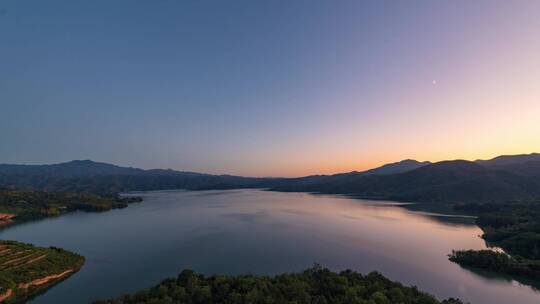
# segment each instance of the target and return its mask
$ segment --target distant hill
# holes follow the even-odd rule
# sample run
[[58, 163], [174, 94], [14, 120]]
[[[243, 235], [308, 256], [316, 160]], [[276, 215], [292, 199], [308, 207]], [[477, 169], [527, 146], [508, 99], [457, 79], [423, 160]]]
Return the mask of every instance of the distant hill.
[[530, 153], [532, 154], [511, 155], [507, 155], [496, 157], [492, 159], [488, 160], [477, 160], [476, 163], [478, 163], [489, 168], [509, 172], [518, 175], [526, 176], [536, 178], [540, 178], [540, 153]]
[[532, 154], [509, 155], [504, 155], [496, 157], [492, 159], [486, 160], [476, 160], [475, 162], [482, 165], [491, 167], [502, 166], [521, 164], [529, 162], [540, 162], [540, 153], [530, 153]]
[[360, 174], [329, 178], [321, 182], [307, 185], [297, 184], [292, 184], [275, 187], [271, 190], [280, 191], [295, 191], [342, 194], [351, 194], [366, 197], [404, 201], [459, 202], [500, 202], [512, 200], [526, 200], [540, 197], [540, 182], [535, 179], [505, 171], [491, 169], [473, 162], [462, 160], [446, 161], [430, 164], [407, 172], [387, 175], [364, 175]]
[[239, 188], [250, 187], [256, 183], [260, 183], [269, 179], [252, 178], [224, 175], [216, 175], [160, 169], [146, 170], [128, 167], [123, 167], [87, 160], [77, 160], [64, 163], [47, 165], [22, 165], [0, 164], [0, 186], [15, 187], [29, 187], [43, 190], [54, 191], [89, 192], [104, 194], [140, 190], [185, 189], [219, 188], [219, 185], [227, 185], [227, 188]]
[[363, 176], [376, 175], [387, 175], [407, 172], [430, 164], [430, 162], [421, 162], [414, 160], [408, 159], [403, 161], [387, 164], [361, 172], [355, 171], [347, 173], [342, 173], [330, 175], [315, 175], [297, 178], [281, 179], [273, 182], [268, 186], [287, 186], [310, 185], [328, 183], [336, 183], [345, 182], [348, 180]]
[[512, 173], [518, 175], [526, 176], [534, 178], [540, 178], [540, 161], [532, 161], [528, 162], [518, 163], [492, 167], [495, 169]]
[[406, 159], [399, 162], [391, 163], [372, 169], [360, 173], [364, 175], [387, 175], [392, 174], [403, 173], [409, 171], [431, 164], [431, 162], [427, 161], [421, 162], [414, 160], [410, 159]]
[[363, 197], [407, 201], [452, 202], [476, 202], [487, 203], [540, 198], [540, 167], [539, 154], [503, 156], [489, 160], [472, 162], [463, 160], [445, 161], [434, 163], [406, 160], [386, 165], [362, 172], [353, 172], [330, 175], [316, 175], [297, 178], [258, 178], [224, 175], [216, 175], [160, 169], [148, 170], [118, 166], [86, 160], [49, 165], [0, 165], [0, 186], [9, 187], [27, 187], [51, 191], [89, 192], [100, 194], [133, 191], [172, 189], [206, 190], [211, 189], [262, 188], [278, 191], [291, 191], [357, 195]]
[[360, 174], [373, 175], [388, 174], [394, 172], [402, 172], [427, 164], [411, 160], [389, 164], [363, 172], [355, 172], [332, 175], [320, 175], [297, 178], [256, 178], [226, 175], [215, 175], [191, 172], [157, 169], [146, 170], [129, 167], [122, 167], [110, 164], [88, 160], [74, 160], [69, 162], [49, 165], [26, 165], [0, 164], [0, 186], [29, 187], [52, 191], [79, 191], [101, 193], [115, 193], [124, 191], [174, 189], [190, 189], [194, 190], [248, 188], [268, 188], [295, 183], [304, 184], [320, 183], [327, 179], [335, 180], [340, 177], [346, 178]]
[[127, 167], [121, 167], [111, 164], [96, 162], [89, 160], [74, 160], [69, 162], [49, 165], [22, 165], [0, 164], [0, 174], [21, 175], [44, 175], [56, 177], [62, 177], [66, 178], [71, 177], [94, 176], [113, 175], [136, 175], [144, 173], [145, 170]]

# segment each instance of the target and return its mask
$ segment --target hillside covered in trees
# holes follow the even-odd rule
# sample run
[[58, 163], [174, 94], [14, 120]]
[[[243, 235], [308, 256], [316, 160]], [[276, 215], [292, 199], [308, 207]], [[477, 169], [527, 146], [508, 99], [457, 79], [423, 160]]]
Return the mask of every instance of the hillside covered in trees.
[[94, 304], [158, 304], [184, 303], [189, 304], [210, 304], [214, 303], [233, 304], [305, 304], [392, 304], [396, 303], [411, 304], [462, 304], [458, 299], [450, 299], [440, 302], [432, 296], [419, 290], [415, 287], [406, 287], [399, 283], [393, 282], [376, 272], [365, 275], [349, 270], [336, 273], [318, 266], [316, 266], [301, 273], [282, 274], [274, 277], [247, 275], [230, 276], [226, 275], [212, 276], [207, 277], [189, 270], [185, 270], [176, 278], [168, 279], [149, 289], [140, 291], [131, 295], [125, 295], [116, 299], [98, 301]]
[[50, 216], [54, 216], [78, 210], [87, 211], [104, 211], [112, 209], [126, 207], [128, 203], [140, 201], [140, 197], [120, 197], [116, 195], [104, 196], [88, 193], [81, 192], [77, 193], [69, 192], [53, 192], [25, 189], [16, 189], [0, 188], [0, 227], [11, 224], [15, 222], [21, 222]]
[[516, 168], [524, 165], [522, 163], [511, 164], [504, 166], [490, 166], [489, 163], [483, 164], [476, 162], [461, 160], [444, 161], [427, 165], [402, 173], [386, 175], [364, 175], [360, 173], [353, 173], [334, 175], [307, 183], [301, 181], [273, 187], [275, 191], [309, 192], [335, 194], [351, 194], [366, 198], [377, 198], [401, 201], [447, 203], [501, 203], [514, 200], [528, 200], [540, 198], [540, 170], [534, 170], [534, 166], [537, 162], [528, 163], [533, 169], [523, 172]]
[[534, 279], [540, 284], [540, 201], [500, 204], [484, 204], [460, 205], [455, 208], [479, 215], [475, 223], [485, 232], [482, 237], [491, 245], [504, 249], [506, 253], [495, 252], [488, 250], [477, 251], [469, 250], [452, 252], [449, 259], [464, 266], [479, 268], [495, 272]]
[[196, 189], [210, 187], [217, 188], [221, 185], [227, 185], [227, 188], [242, 188], [262, 185], [265, 181], [273, 179], [255, 178], [250, 178], [226, 175], [214, 175], [190, 172], [157, 169], [149, 170], [127, 167], [122, 167], [105, 163], [96, 162], [89, 160], [75, 160], [70, 162], [48, 165], [22, 165], [0, 164], [0, 186], [21, 188], [26, 187], [49, 191], [72, 192], [86, 192], [107, 195], [130, 191], [139, 191], [173, 189]]
[[28, 244], [11, 241], [0, 241], [0, 302], [8, 304], [11, 303], [23, 303], [30, 297], [44, 291], [56, 283], [68, 277], [80, 269], [84, 262], [84, 257], [62, 249], [53, 247], [47, 248], [38, 247]]
[[317, 175], [295, 178], [260, 178], [223, 175], [216, 175], [160, 169], [146, 170], [95, 162], [88, 160], [49, 165], [0, 165], [0, 186], [9, 187], [29, 187], [42, 190], [68, 192], [85, 192], [109, 195], [127, 191], [138, 191], [172, 189], [207, 190], [216, 189], [263, 188], [277, 191], [346, 194], [367, 198], [376, 198], [403, 201], [447, 203], [485, 203], [530, 200], [540, 198], [540, 154], [533, 153], [525, 155], [502, 156], [489, 160], [466, 161], [462, 160], [445, 161], [434, 163], [406, 160], [361, 172], [353, 172], [330, 175]]

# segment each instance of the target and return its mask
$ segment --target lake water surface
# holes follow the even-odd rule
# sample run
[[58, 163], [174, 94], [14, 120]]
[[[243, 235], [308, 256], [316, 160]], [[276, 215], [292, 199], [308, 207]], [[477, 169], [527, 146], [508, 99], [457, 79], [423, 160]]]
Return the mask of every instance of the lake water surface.
[[302, 270], [317, 262], [336, 271], [348, 268], [366, 273], [376, 269], [393, 280], [415, 285], [441, 299], [454, 296], [475, 304], [540, 303], [540, 292], [511, 280], [485, 278], [448, 261], [447, 254], [453, 249], [478, 249], [485, 248], [480, 229], [472, 224], [456, 223], [454, 219], [415, 212], [383, 202], [297, 193], [281, 193], [256, 190], [231, 190], [227, 191], [162, 191], [138, 193], [145, 201], [123, 209], [100, 213], [77, 213], [19, 225], [0, 231], [0, 239], [10, 239], [45, 246], [57, 246], [82, 254], [88, 259], [79, 272], [32, 301], [32, 303], [88, 303], [94, 300], [118, 296], [157, 284], [163, 279], [177, 275], [182, 269], [189, 268], [207, 274], [237, 274], [242, 273], [275, 274]]

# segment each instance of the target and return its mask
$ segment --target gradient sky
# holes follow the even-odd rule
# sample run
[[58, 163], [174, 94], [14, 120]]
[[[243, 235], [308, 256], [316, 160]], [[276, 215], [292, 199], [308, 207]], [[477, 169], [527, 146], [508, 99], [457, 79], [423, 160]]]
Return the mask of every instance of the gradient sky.
[[540, 1], [252, 1], [186, 1], [174, 0], [84, 1], [0, 0], [0, 163], [49, 163], [81, 158], [147, 168], [162, 168], [259, 176], [289, 176], [359, 170], [406, 158], [426, 160], [489, 158], [501, 154], [540, 152]]

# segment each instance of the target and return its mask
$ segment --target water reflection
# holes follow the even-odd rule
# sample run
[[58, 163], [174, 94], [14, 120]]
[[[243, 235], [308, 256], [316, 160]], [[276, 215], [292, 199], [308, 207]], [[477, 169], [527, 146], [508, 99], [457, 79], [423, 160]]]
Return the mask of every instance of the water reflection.
[[378, 270], [392, 279], [415, 285], [441, 298], [456, 296], [472, 303], [540, 303], [540, 295], [530, 288], [507, 280], [494, 280], [462, 268], [448, 261], [446, 256], [453, 249], [481, 249], [487, 247], [479, 236], [483, 232], [468, 218], [439, 216], [435, 213], [425, 213], [396, 206], [389, 202], [360, 200], [343, 197], [313, 195], [301, 193], [282, 193], [254, 190], [236, 190], [232, 191], [166, 191], [139, 193], [145, 200], [128, 208], [99, 214], [79, 213], [13, 227], [0, 232], [1, 239], [14, 239], [46, 246], [57, 246], [76, 251], [87, 257], [88, 261], [80, 272], [32, 302], [39, 303], [83, 303], [100, 298], [107, 298], [154, 285], [166, 277], [173, 276], [186, 267], [208, 274], [223, 273], [235, 274], [241, 273], [272, 274], [302, 270], [317, 262], [336, 270], [349, 268], [364, 272]]

